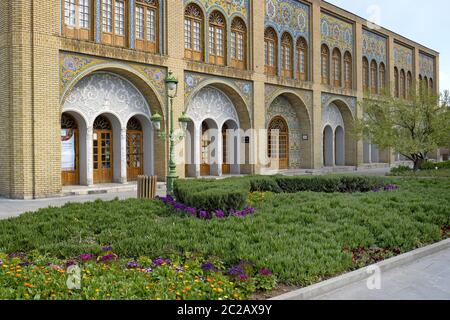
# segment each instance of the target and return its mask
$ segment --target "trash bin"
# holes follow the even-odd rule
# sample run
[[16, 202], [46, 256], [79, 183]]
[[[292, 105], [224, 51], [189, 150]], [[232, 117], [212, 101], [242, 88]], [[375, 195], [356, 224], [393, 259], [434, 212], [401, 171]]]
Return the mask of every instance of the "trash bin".
[[142, 199], [151, 199], [155, 198], [156, 194], [157, 184], [157, 176], [150, 176], [140, 175], [139, 177], [138, 175], [137, 188], [137, 198]]

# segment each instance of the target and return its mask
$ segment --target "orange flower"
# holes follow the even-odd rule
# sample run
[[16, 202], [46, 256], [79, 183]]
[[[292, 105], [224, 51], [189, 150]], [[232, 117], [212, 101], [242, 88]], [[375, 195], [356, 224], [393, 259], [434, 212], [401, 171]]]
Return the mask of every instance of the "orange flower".
[[24, 283], [24, 286], [28, 288], [33, 288], [33, 285], [29, 283]]

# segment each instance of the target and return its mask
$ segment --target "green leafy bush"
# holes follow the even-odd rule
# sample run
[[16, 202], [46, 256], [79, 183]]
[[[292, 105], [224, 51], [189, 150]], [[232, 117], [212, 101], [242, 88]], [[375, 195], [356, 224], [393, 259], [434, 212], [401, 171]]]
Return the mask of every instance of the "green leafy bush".
[[436, 168], [439, 169], [450, 169], [450, 161], [436, 163], [434, 162], [428, 161], [424, 163], [420, 166], [421, 171], [422, 170], [435, 170]]
[[412, 169], [408, 166], [400, 165], [400, 166], [392, 168], [391, 167], [390, 173], [393, 174], [401, 174], [403, 173], [412, 171]]
[[250, 178], [250, 184], [251, 192], [265, 192], [282, 193], [283, 191], [277, 183], [273, 176], [254, 176]]

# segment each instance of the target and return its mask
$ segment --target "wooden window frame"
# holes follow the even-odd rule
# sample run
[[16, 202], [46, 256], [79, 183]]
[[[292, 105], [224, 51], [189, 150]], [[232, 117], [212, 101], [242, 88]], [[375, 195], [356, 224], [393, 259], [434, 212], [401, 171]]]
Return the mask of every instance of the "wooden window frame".
[[383, 93], [384, 88], [385, 90], [386, 84], [386, 68], [384, 63], [382, 62], [381, 61], [379, 68], [379, 92]]
[[[134, 17], [135, 21], [135, 49], [149, 52], [154, 53], [159, 53], [159, 25], [160, 21], [159, 12], [159, 0], [138, 0], [136, 1]], [[149, 29], [149, 11], [154, 11], [154, 33], [155, 38], [153, 42], [150, 38]], [[141, 38], [138, 37], [138, 27], [137, 20], [138, 9], [142, 9], [143, 11], [142, 31], [143, 37]]]
[[[246, 69], [247, 47], [247, 28], [245, 23], [240, 17], [235, 17], [232, 22], [231, 27], [231, 37], [230, 41], [231, 53], [231, 66], [238, 69], [244, 70]], [[239, 52], [239, 45], [242, 49], [242, 59], [240, 59]], [[239, 36], [242, 37], [242, 43], [240, 44]]]
[[399, 72], [397, 67], [395, 67], [394, 70], [394, 94], [396, 98], [399, 98], [400, 96], [399, 79]]
[[[278, 169], [288, 169], [290, 165], [289, 156], [290, 147], [289, 134], [289, 127], [286, 120], [280, 116], [276, 116], [269, 121], [268, 131], [267, 129], [268, 137], [267, 141], [268, 145], [268, 157], [271, 161], [275, 160], [278, 161]], [[274, 143], [272, 141], [272, 131], [276, 131], [274, 130], [278, 130], [278, 139], [277, 144], [278, 146], [277, 155], [274, 156], [274, 152], [273, 147]], [[285, 157], [280, 157], [280, 152], [283, 148]], [[280, 127], [286, 130], [279, 130]], [[284, 142], [284, 149], [282, 145], [283, 141]]]
[[365, 57], [363, 57], [363, 64], [362, 62], [363, 68], [363, 91], [365, 92], [369, 92], [370, 88], [369, 89], [370, 83], [370, 68], [368, 59]]
[[406, 90], [406, 99], [410, 100], [411, 99], [412, 81], [412, 74], [409, 70], [406, 75], [406, 87], [405, 92]]
[[[308, 63], [308, 45], [306, 41], [303, 37], [300, 37], [297, 41], [296, 49], [297, 51], [297, 79], [301, 81], [308, 81], [308, 70], [309, 72]], [[303, 60], [302, 58], [303, 55]]]
[[[265, 31], [265, 72], [268, 75], [274, 76], [277, 75], [278, 65], [278, 38], [276, 33], [274, 29], [269, 27]], [[271, 60], [270, 58], [272, 54], [273, 56], [273, 64], [274, 65], [270, 64]], [[269, 49], [273, 46], [273, 52]]]
[[328, 47], [324, 43], [321, 47], [321, 83], [324, 85], [329, 85], [330, 83], [330, 51]]
[[335, 48], [333, 51], [332, 58], [332, 80], [333, 86], [338, 88], [342, 86], [342, 55], [339, 49]]
[[[115, 45], [113, 46], [125, 47], [128, 45], [129, 33], [129, 0], [111, 0], [111, 32], [105, 31], [104, 27], [105, 23], [104, 10], [105, 1], [110, 1], [108, 0], [101, 0], [101, 38], [102, 44]], [[124, 30], [123, 35], [117, 33], [116, 30], [117, 28], [116, 13], [117, 2], [124, 2], [124, 11], [123, 15], [124, 19]]]
[[226, 60], [228, 55], [227, 52], [227, 27], [226, 20], [223, 14], [220, 11], [216, 10], [210, 13], [208, 20], [208, 35], [209, 43], [208, 47], [209, 53], [209, 63], [217, 65], [224, 66], [227, 64]]
[[[204, 16], [202, 11], [198, 5], [191, 3], [186, 6], [184, 16], [184, 46], [185, 58], [196, 61], [204, 61]], [[195, 24], [199, 24], [199, 51], [195, 47], [196, 35], [195, 28]], [[188, 32], [189, 34], [189, 41], [190, 48], [187, 47], [186, 38]], [[189, 25], [189, 32], [187, 29], [187, 25]]]
[[399, 81], [400, 86], [399, 87], [400, 96], [405, 99], [406, 99], [406, 74], [404, 70], [405, 69], [401, 69], [399, 77], [400, 80]]
[[344, 83], [345, 89], [350, 90], [354, 89], [353, 88], [353, 71], [352, 58], [351, 54], [347, 51], [344, 55]]
[[88, 18], [89, 16], [88, 27], [81, 27], [81, 8], [80, 4], [81, 0], [71, 0], [74, 4], [75, 8], [75, 25], [70, 25], [66, 24], [66, 9], [65, 5], [67, 0], [61, 0], [62, 20], [62, 34], [67, 37], [80, 40], [93, 40], [94, 30], [93, 24], [95, 20], [94, 17], [94, 0], [88, 0], [89, 4], [88, 7], [89, 9]]
[[282, 34], [281, 43], [281, 62], [282, 77], [287, 78], [293, 78], [293, 40], [290, 34], [286, 32]]
[[370, 66], [370, 81], [371, 93], [374, 94], [378, 94], [378, 66], [376, 61], [374, 60], [372, 60]]

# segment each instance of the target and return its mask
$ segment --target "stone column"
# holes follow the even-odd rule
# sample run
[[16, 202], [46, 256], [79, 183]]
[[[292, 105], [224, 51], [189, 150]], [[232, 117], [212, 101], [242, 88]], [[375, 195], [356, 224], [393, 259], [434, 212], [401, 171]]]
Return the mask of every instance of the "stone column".
[[92, 127], [88, 127], [86, 131], [86, 157], [85, 161], [87, 161], [86, 166], [86, 184], [91, 187], [94, 183], [93, 174], [93, 129]]
[[120, 183], [124, 183], [123, 184], [127, 182], [127, 129], [125, 128], [121, 128], [120, 139]]
[[[357, 100], [357, 105], [355, 117], [357, 119], [362, 119], [363, 115], [363, 111], [360, 103], [364, 100], [363, 79], [363, 70], [362, 63], [363, 55], [362, 57], [363, 48], [362, 25], [360, 22], [356, 22], [355, 27], [355, 53], [354, 55], [356, 70]], [[362, 140], [358, 140], [356, 147], [356, 161], [355, 166], [361, 166], [364, 162], [364, 156], [363, 152], [364, 148]]]

